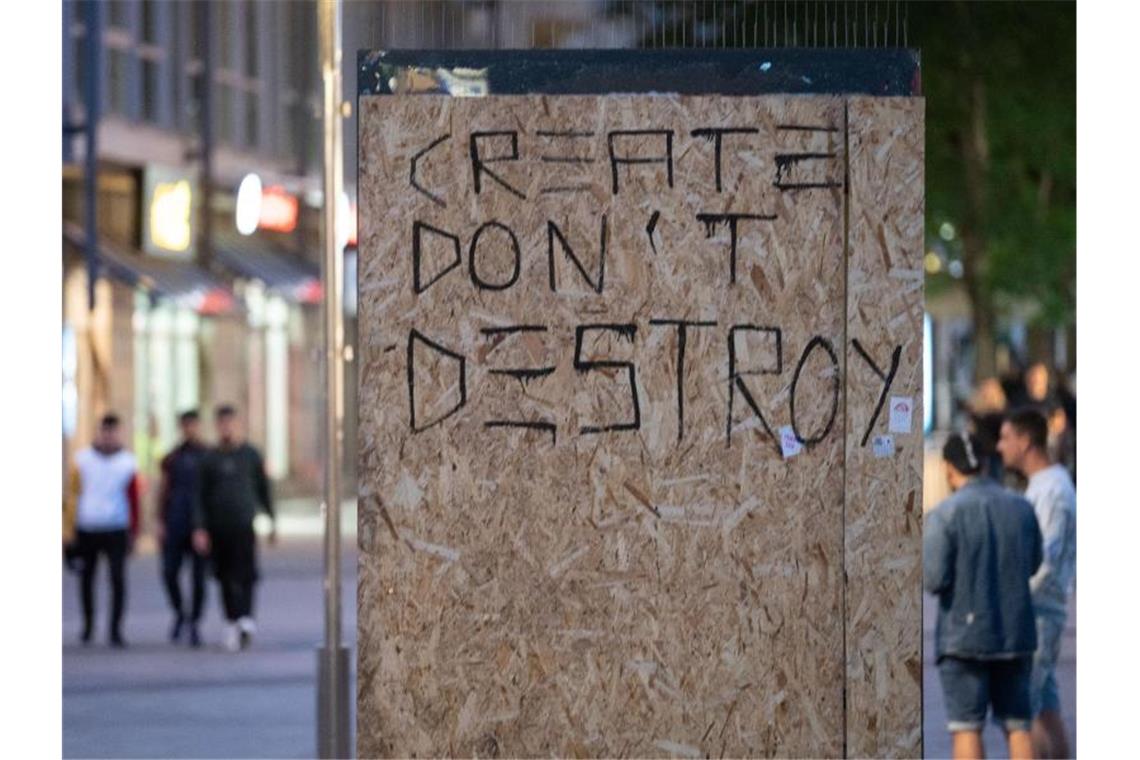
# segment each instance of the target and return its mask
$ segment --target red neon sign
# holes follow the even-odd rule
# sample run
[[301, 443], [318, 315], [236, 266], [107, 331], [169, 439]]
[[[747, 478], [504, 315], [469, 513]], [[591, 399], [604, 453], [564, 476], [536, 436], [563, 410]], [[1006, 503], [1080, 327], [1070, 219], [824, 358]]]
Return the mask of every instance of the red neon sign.
[[296, 229], [298, 219], [299, 207], [298, 199], [294, 196], [289, 194], [280, 186], [270, 186], [263, 190], [258, 226], [262, 229], [287, 233]]

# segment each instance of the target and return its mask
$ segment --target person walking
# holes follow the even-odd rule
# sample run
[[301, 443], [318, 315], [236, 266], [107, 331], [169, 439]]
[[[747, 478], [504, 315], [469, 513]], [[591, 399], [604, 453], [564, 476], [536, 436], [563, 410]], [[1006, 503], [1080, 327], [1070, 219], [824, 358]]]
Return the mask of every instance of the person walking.
[[92, 641], [95, 612], [94, 582], [99, 556], [105, 556], [109, 567], [111, 594], [111, 612], [109, 622], [109, 644], [117, 649], [127, 646], [122, 631], [127, 591], [125, 565], [139, 526], [139, 484], [136, 461], [133, 455], [122, 447], [119, 417], [111, 413], [103, 416], [93, 445], [77, 452], [71, 472], [65, 514], [65, 539], [78, 566], [83, 623], [81, 641], [85, 646]]
[[232, 406], [224, 405], [217, 408], [215, 419], [219, 438], [217, 446], [206, 453], [202, 461], [193, 542], [200, 553], [209, 553], [220, 588], [227, 625], [223, 645], [231, 651], [249, 647], [256, 628], [253, 617], [254, 589], [258, 576], [254, 519], [258, 510], [264, 511], [274, 523], [268, 539], [271, 545], [276, 543], [276, 527], [269, 482], [260, 453], [241, 438], [236, 411]]
[[1040, 758], [1066, 758], [1072, 755], [1061, 712], [1055, 670], [1067, 616], [1068, 599], [1075, 575], [1076, 551], [1076, 504], [1075, 489], [1065, 467], [1051, 462], [1048, 455], [1048, 424], [1044, 416], [1033, 408], [1013, 412], [1003, 424], [998, 445], [1005, 466], [1022, 474], [1029, 480], [1025, 496], [1033, 506], [1042, 534], [1044, 558], [1040, 568], [1030, 581], [1035, 614], [1038, 644], [1034, 657], [1031, 681], [1031, 699], [1034, 718], [1032, 732], [1035, 755]]
[[944, 468], [952, 494], [926, 516], [924, 531], [924, 588], [939, 599], [934, 648], [947, 708], [954, 758], [983, 758], [982, 729], [990, 707], [995, 721], [1006, 731], [1010, 758], [1033, 758], [1031, 736], [1030, 673], [1037, 640], [1028, 580], [1041, 564], [1042, 544], [1033, 508], [1027, 501], [982, 475], [984, 464], [977, 437], [964, 433], [951, 436], [943, 448]]
[[[177, 643], [186, 631], [191, 647], [200, 647], [199, 622], [204, 604], [205, 588], [206, 558], [192, 547], [192, 535], [200, 466], [207, 449], [200, 439], [198, 411], [190, 410], [179, 416], [182, 441], [161, 460], [161, 479], [159, 501], [158, 535], [162, 548], [162, 566], [163, 580], [174, 617], [170, 633], [170, 640]], [[185, 606], [180, 581], [181, 567], [188, 557], [191, 569], [191, 605], [188, 612]]]

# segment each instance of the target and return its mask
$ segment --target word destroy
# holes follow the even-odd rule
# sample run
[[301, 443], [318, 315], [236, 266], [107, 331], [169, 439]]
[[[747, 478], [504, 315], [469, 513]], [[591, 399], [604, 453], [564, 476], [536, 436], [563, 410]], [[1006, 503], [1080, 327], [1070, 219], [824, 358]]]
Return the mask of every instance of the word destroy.
[[[406, 365], [410, 427], [413, 433], [421, 433], [443, 422], [468, 404], [466, 356], [411, 328], [406, 345]], [[817, 334], [808, 341], [801, 352], [793, 372], [788, 400], [791, 428], [798, 443], [810, 447], [824, 440], [832, 430], [837, 415], [841, 377], [838, 357], [832, 342]], [[726, 340], [728, 398], [725, 427], [725, 445], [731, 447], [734, 416], [738, 394], [755, 417], [778, 453], [782, 451], [779, 438], [765, 417], [745, 379], [750, 376], [784, 374], [783, 333], [780, 327], [748, 324], [728, 325]], [[627, 378], [632, 418], [580, 426], [578, 436], [641, 430], [641, 411], [636, 362], [585, 356], [584, 341], [588, 333], [609, 333], [632, 344], [639, 330], [636, 323], [588, 323], [575, 325], [572, 367], [581, 374], [602, 370], [625, 370]], [[417, 359], [424, 352], [432, 352], [438, 359], [454, 363], [458, 398], [451, 407], [425, 420], [417, 414]], [[821, 353], [830, 365], [824, 373], [831, 381], [830, 403], [825, 422], [819, 431], [801, 431], [797, 413], [797, 393], [805, 366], [815, 351]], [[674, 329], [676, 336], [676, 416], [678, 427], [677, 442], [683, 441], [685, 432], [685, 354], [690, 329], [718, 327], [718, 322], [662, 318], [648, 320], [649, 328]], [[897, 371], [901, 347], [894, 349], [889, 369], [884, 372], [866, 352], [857, 339], [852, 341], [853, 347], [882, 382], [878, 403], [863, 436], [864, 447], [878, 418]], [[738, 361], [738, 336], [763, 333], [771, 338], [772, 353], [765, 367], [741, 368]], [[488, 374], [512, 378], [523, 384], [542, 380], [556, 373], [557, 366], [491, 368]], [[552, 443], [557, 443], [557, 424], [551, 420], [490, 419], [483, 422], [484, 428], [516, 428], [541, 431], [550, 434]], [[519, 324], [481, 328], [483, 339], [496, 345], [512, 335], [523, 333], [548, 333], [547, 325]]]

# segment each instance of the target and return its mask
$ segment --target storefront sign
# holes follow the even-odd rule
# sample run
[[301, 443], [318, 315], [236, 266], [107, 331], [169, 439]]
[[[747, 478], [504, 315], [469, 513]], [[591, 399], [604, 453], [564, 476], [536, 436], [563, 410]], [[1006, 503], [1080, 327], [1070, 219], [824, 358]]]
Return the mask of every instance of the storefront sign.
[[299, 213], [299, 202], [296, 196], [288, 193], [280, 186], [263, 187], [260, 177], [256, 174], [250, 173], [245, 176], [240, 184], [236, 200], [235, 223], [237, 230], [243, 235], [250, 235], [259, 229], [287, 233], [294, 231], [297, 225]]
[[192, 259], [195, 246], [195, 204], [194, 182], [192, 177], [176, 169], [156, 166], [146, 168], [144, 179], [143, 249], [148, 253], [156, 256]]

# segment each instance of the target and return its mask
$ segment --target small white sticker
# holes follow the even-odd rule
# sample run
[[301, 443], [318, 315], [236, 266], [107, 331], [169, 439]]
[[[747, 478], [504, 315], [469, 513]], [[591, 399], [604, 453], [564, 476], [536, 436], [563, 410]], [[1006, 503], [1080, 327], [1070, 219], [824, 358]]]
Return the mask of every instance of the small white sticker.
[[803, 450], [803, 446], [798, 440], [791, 426], [782, 426], [779, 431], [781, 448], [785, 459], [797, 455]]
[[912, 426], [913, 402], [912, 397], [891, 396], [890, 400], [889, 433], [910, 433]]
[[893, 457], [895, 450], [893, 436], [887, 435], [882, 436], [875, 436], [873, 439], [873, 453], [875, 458], [886, 458]]

